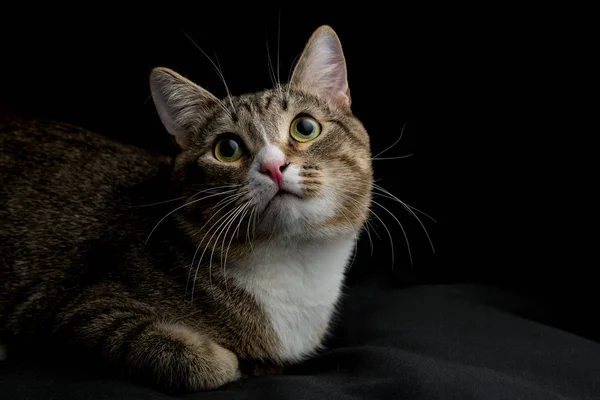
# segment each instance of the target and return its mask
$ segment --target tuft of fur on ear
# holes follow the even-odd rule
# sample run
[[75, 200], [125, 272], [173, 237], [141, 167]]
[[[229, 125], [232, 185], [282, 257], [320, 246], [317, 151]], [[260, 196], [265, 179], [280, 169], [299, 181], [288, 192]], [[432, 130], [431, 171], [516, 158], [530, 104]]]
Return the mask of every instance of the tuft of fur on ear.
[[177, 143], [183, 149], [188, 147], [191, 133], [204, 122], [219, 101], [214, 95], [177, 73], [167, 68], [159, 67], [152, 70], [150, 76], [150, 85], [152, 97], [159, 116], [167, 131], [174, 136]]
[[349, 109], [351, 102], [347, 77], [347, 72], [345, 59], [340, 41], [336, 33], [331, 27], [325, 25], [317, 28], [308, 41], [294, 69], [290, 83], [291, 84], [312, 92], [324, 98], [332, 105]]

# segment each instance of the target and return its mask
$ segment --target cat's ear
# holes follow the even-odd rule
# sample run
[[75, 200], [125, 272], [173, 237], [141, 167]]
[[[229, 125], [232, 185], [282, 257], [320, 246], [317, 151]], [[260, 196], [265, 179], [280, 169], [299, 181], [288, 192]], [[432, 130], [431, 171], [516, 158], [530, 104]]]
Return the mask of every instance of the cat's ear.
[[334, 30], [328, 26], [321, 26], [313, 33], [305, 47], [294, 69], [290, 84], [311, 91], [324, 98], [333, 105], [350, 109], [351, 101], [347, 77], [346, 64], [340, 41]]
[[174, 136], [177, 143], [183, 149], [187, 148], [189, 144], [190, 134], [208, 118], [210, 112], [219, 101], [214, 95], [177, 73], [167, 68], [158, 67], [152, 70], [150, 76], [150, 87], [153, 100], [159, 116], [167, 131]]

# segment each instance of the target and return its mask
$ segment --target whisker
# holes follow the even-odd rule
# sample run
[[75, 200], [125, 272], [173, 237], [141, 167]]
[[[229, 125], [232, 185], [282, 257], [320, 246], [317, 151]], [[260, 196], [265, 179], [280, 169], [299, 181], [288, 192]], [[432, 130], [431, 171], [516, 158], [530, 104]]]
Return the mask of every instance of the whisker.
[[[401, 230], [405, 239], [407, 246], [407, 250], [411, 266], [412, 267], [414, 266], [411, 248], [407, 233], [403, 225], [402, 224], [394, 214], [387, 208], [378, 202], [372, 199], [371, 198], [372, 203], [378, 206], [388, 213], [397, 223]], [[370, 210], [372, 214], [377, 216], [374, 212], [373, 210]], [[379, 220], [383, 223], [381, 219]]]
[[[398, 203], [404, 207], [418, 222], [421, 226], [425, 233], [427, 237], [433, 252], [436, 253], [430, 236], [423, 223], [413, 211], [417, 211], [433, 221], [437, 223], [437, 221], [427, 214], [420, 210], [416, 208], [411, 206], [404, 202], [387, 190], [379, 185], [373, 183], [372, 188], [379, 191], [380, 193], [376, 192], [372, 193], [375, 195], [390, 199]], [[366, 198], [366, 196], [357, 193], [351, 192], [346, 192], [348, 193]], [[392, 215], [390, 211], [386, 209], [386, 211]]]
[[214, 192], [219, 190], [220, 189], [233, 189], [238, 188], [242, 186], [244, 186], [240, 184], [235, 184], [237, 185], [226, 185], [213, 187], [205, 188], [201, 190], [196, 191], [196, 193], [190, 197], [190, 200], [199, 195], [205, 193], [214, 193]]
[[252, 234], [252, 238], [255, 238], [256, 236], [256, 230], [257, 220], [259, 212], [255, 212], [253, 221]]
[[[205, 244], [204, 249], [198, 262], [194, 276], [192, 288], [191, 299], [193, 303], [193, 299], [195, 290], [195, 285], [202, 260], [209, 246], [211, 241], [214, 236], [220, 229], [224, 222], [225, 224], [229, 215], [230, 216], [238, 208], [234, 208], [225, 213], [220, 219], [216, 221], [206, 233], [203, 237], [200, 243], [203, 243], [205, 238], [210, 232], [221, 220], [226, 219], [218, 227], [216, 231], [212, 234], [207, 243]], [[209, 265], [209, 283], [212, 288], [212, 271]]]
[[[241, 197], [247, 193], [243, 192], [227, 196], [225, 200], [227, 200], [218, 210], [213, 212], [213, 214], [209, 220], [197, 231], [201, 233], [204, 228], [213, 218], [217, 216], [219, 212], [228, 206], [236, 201]], [[218, 206], [219, 205], [216, 205], [212, 207], [209, 209], [212, 210]], [[222, 202], [223, 200], [218, 203], [218, 204]]]
[[405, 229], [398, 219], [397, 219], [395, 215], [385, 207], [379, 203], [373, 200], [374, 201], [372, 202], [380, 207], [393, 217], [393, 218], [398, 224], [402, 232], [407, 244], [408, 255], [410, 260], [411, 266], [415, 266], [413, 264], [412, 252], [410, 246], [410, 245], [407, 234]]
[[[236, 112], [235, 108], [232, 101], [231, 94], [225, 80], [221, 70], [202, 48], [198, 44], [182, 29], [183, 34], [189, 39], [196, 48], [202, 52], [204, 56], [208, 59], [215, 69], [218, 75], [223, 83], [233, 111]], [[225, 107], [225, 111], [226, 111], [230, 118], [232, 117], [230, 112]]]
[[280, 94], [281, 97], [283, 98], [281, 87], [280, 72], [280, 48], [281, 26], [281, 12], [282, 11], [278, 10], [278, 27], [277, 48], [277, 75], [278, 87]]
[[224, 219], [211, 236], [206, 244], [197, 266], [197, 272], [200, 267], [204, 255], [210, 246], [210, 244], [214, 236], [218, 233], [217, 237], [215, 239], [209, 263], [209, 281], [212, 288], [212, 254], [220, 236], [221, 231], [223, 226], [225, 226], [230, 219], [235, 213], [237, 209], [237, 207], [225, 213]]
[[[227, 197], [229, 201], [216, 211], [198, 231], [201, 232], [208, 223], [219, 214], [219, 212], [232, 203], [236, 201], [238, 197], [235, 195], [231, 195]], [[194, 254], [189, 270], [188, 274], [188, 278], [186, 282], [186, 293], [187, 295], [187, 290], [189, 286], [189, 280], [191, 276], [191, 271], [193, 270], [193, 266], [198, 252], [202, 244], [204, 238], [212, 228], [212, 226], [199, 243]]]
[[394, 157], [373, 158], [371, 158], [372, 161], [376, 161], [393, 160], [404, 159], [413, 156], [413, 153], [411, 153], [406, 155]]
[[[221, 267], [223, 267], [223, 251], [225, 247], [225, 242], [227, 238], [227, 235], [229, 231], [233, 225], [237, 217], [244, 211], [247, 206], [248, 202], [239, 206], [237, 211], [233, 216], [229, 223], [225, 226], [222, 233], [223, 233], [223, 241], [221, 247], [221, 254], [220, 252], [221, 260]], [[231, 239], [233, 239], [233, 235], [232, 233]], [[212, 260], [212, 253], [211, 255], [211, 262]], [[213, 251], [214, 253], [214, 248]], [[226, 262], [226, 257], [225, 260]]]
[[[373, 242], [371, 236], [369, 227], [370, 223], [368, 219], [365, 222], [364, 229], [366, 232], [369, 240], [370, 248], [370, 257], [372, 258], [374, 250]], [[347, 194], [348, 192], [342, 190], [337, 192], [348, 200], [352, 202], [357, 208], [361, 208], [362, 204]], [[340, 189], [332, 185], [322, 184], [326, 187], [333, 189], [339, 190]], [[345, 214], [338, 208], [342, 213], [351, 226], [352, 226], [351, 222], [350, 222]], [[353, 216], [357, 218], [357, 215], [350, 211]], [[355, 231], [355, 235], [358, 239], [358, 232]], [[373, 212], [369, 207], [368, 210], [371, 214]], [[379, 235], [375, 232], [375, 233], [379, 239]]]
[[224, 188], [235, 188], [243, 186], [243, 184], [231, 184], [215, 186], [200, 185], [198, 184], [193, 184], [189, 186], [192, 187], [199, 187], [203, 188], [200, 190], [212, 190]]
[[[223, 271], [225, 271], [225, 265], [227, 261], [227, 258], [228, 252], [234, 237], [236, 236], [238, 232], [242, 222], [246, 215], [249, 210], [251, 204], [249, 202], [244, 205], [241, 211], [242, 213], [240, 217], [240, 219], [236, 228], [233, 232], [230, 238], [225, 254], [224, 261], [222, 265]], [[223, 245], [221, 249], [221, 254], [223, 254]], [[227, 235], [227, 232], [224, 234]]]
[[281, 86], [277, 83], [279, 83], [275, 73], [270, 53], [269, 44], [267, 39], [266, 46], [266, 48], [268, 60], [269, 74], [272, 82], [273, 88], [277, 90], [279, 94], [280, 98], [283, 98], [281, 90]]
[[[369, 222], [372, 228], [373, 228], [373, 232], [378, 239], [379, 240], [381, 241], [382, 239], [381, 237], [375, 228], [376, 227], [372, 224], [371, 224], [369, 220], [367, 220], [368, 224]], [[369, 209], [369, 213], [372, 213], [372, 211], [373, 210]]]
[[[405, 229], [395, 215], [385, 207], [376, 201], [372, 199], [370, 199], [371, 202], [386, 211], [398, 224], [402, 232], [407, 244], [408, 255], [410, 260], [411, 266], [414, 266], [413, 262], [412, 253], [409, 240]], [[387, 232], [390, 239], [390, 243], [392, 247], [392, 265], [394, 265], [394, 257], [393, 242], [391, 234], [389, 230], [383, 221], [373, 210], [369, 209], [369, 210], [384, 226]], [[347, 194], [349, 193], [355, 196], [359, 196], [368, 199], [368, 197], [354, 192], [350, 192], [337, 188], [338, 192], [347, 198], [351, 199], [353, 198]], [[328, 185], [324, 185], [327, 186], [332, 187], [334, 186]]]
[[376, 158], [378, 157], [392, 148], [402, 139], [405, 128], [407, 124], [408, 123], [405, 123], [402, 128], [401, 131], [399, 138], [390, 146], [385, 149], [374, 156], [371, 158]]
[[411, 209], [407, 207], [407, 205], [402, 202], [401, 203], [410, 214], [415, 217], [418, 222], [421, 226], [423, 230], [427, 237], [429, 243], [432, 249], [432, 251], [435, 255], [435, 248], [428, 232], [421, 220], [418, 217]]
[[389, 198], [400, 203], [404, 204], [415, 211], [416, 211], [428, 218], [434, 222], [437, 223], [437, 221], [432, 217], [426, 213], [414, 207], [407, 204], [394, 195], [386, 189], [379, 185], [375, 184], [372, 185], [373, 189], [379, 190], [382, 194], [377, 194], [383, 197]]
[[[223, 274], [223, 278], [227, 294], [230, 296], [227, 284], [225, 273], [225, 265], [223, 262], [223, 251], [228, 232], [236, 219], [245, 208], [246, 203], [239, 206], [237, 212], [233, 216], [230, 221], [219, 235], [215, 241], [215, 245], [211, 253], [210, 262], [210, 266], [212, 266], [212, 260], [215, 248], [221, 233], [223, 233], [223, 238], [222, 242], [220, 255], [221, 263], [221, 269]], [[232, 240], [235, 234], [235, 230], [231, 238]], [[225, 264], [227, 257], [225, 255]]]
[[251, 209], [250, 215], [248, 220], [246, 236], [246, 240], [249, 245], [251, 249], [252, 253], [254, 253], [254, 249], [250, 238], [250, 230], [254, 214], [256, 210], [256, 206], [254, 204]]
[[268, 38], [266, 40], [266, 47], [268, 62], [268, 69], [269, 75], [273, 88], [276, 88], [275, 74], [274, 73], [271, 59], [269, 47]]
[[389, 230], [386, 225], [380, 217], [374, 212], [371, 213], [382, 223], [382, 224], [384, 228], [387, 232], [390, 241], [391, 249], [391, 254], [392, 270], [394, 270], [394, 248], [392, 236]]
[[[435, 254], [435, 249], [429, 234], [422, 221], [407, 204], [379, 185], [373, 184], [374, 188], [386, 194], [399, 203], [416, 219], [425, 233], [434, 254]], [[418, 210], [417, 210], [434, 221], [437, 222], [430, 217], [426, 214]]]
[[216, 204], [211, 208], [213, 209], [217, 207], [223, 202], [229, 199], [230, 196], [234, 196], [236, 200], [248, 194], [248, 192], [242, 192], [240, 193], [236, 193], [238, 194], [228, 196], [228, 198], [220, 200], [217, 204]]
[[132, 208], [138, 208], [149, 207], [164, 204], [175, 201], [180, 200], [186, 198], [186, 196], [182, 196], [172, 199], [163, 201], [147, 204], [132, 206], [129, 207]]
[[436, 220], [432, 217], [426, 213], [406, 203], [402, 201], [407, 207], [421, 214], [431, 220], [432, 222], [437, 223], [437, 220]]
[[225, 80], [224, 76], [223, 71], [218, 58], [216, 54], [215, 55], [215, 59], [217, 60], [218, 68], [219, 73], [226, 89], [227, 96], [229, 100], [231, 106], [235, 113], [236, 112], [237, 112], [234, 105], [232, 100], [232, 96], [226, 83]]
[[288, 84], [287, 89], [287, 94], [289, 98], [291, 87], [291, 86], [290, 82], [294, 65], [299, 57], [300, 57], [302, 53], [298, 53], [292, 62], [288, 74], [288, 81], [287, 79]]
[[[233, 239], [237, 234], [247, 212], [250, 205], [249, 201], [242, 210], [243, 212], [240, 217], [240, 219], [236, 228], [233, 232], [230, 238], [227, 248], [225, 252], [224, 262], [222, 262], [222, 269], [223, 277], [227, 294], [230, 296], [227, 283], [226, 274], [226, 264], [229, 250]], [[223, 258], [223, 246], [221, 249], [221, 258]], [[223, 245], [224, 243], [225, 239], [227, 232], [224, 236]]]
[[282, 11], [278, 10], [278, 27], [277, 46], [277, 77], [279, 81], [279, 70], [280, 46], [281, 26], [281, 12]]
[[353, 227], [351, 222], [343, 211], [338, 207], [336, 207], [337, 209], [344, 217], [348, 222], [349, 226], [354, 232], [355, 241], [353, 257], [351, 261], [346, 268], [350, 269], [352, 266], [355, 260], [357, 252], [357, 247], [358, 234], [355, 228]]
[[[365, 222], [364, 229], [367, 235], [369, 241], [370, 251], [370, 258], [372, 258], [373, 257], [374, 249], [372, 238], [370, 232], [369, 225], [370, 227], [370, 221], [367, 219]], [[355, 205], [360, 206], [361, 204], [357, 201], [351, 197], [343, 193], [346, 197], [349, 200], [353, 201]], [[373, 213], [369, 206], [368, 210], [370, 212], [368, 213]], [[380, 240], [379, 234], [378, 236], [376, 231], [375, 233]]]
[[219, 227], [219, 233], [215, 239], [211, 252], [209, 263], [209, 273], [212, 277], [212, 262], [215, 250], [219, 239], [224, 232], [227, 227], [231, 225], [239, 213], [239, 211], [243, 205], [238, 205], [234, 210], [234, 211]]
[[214, 194], [197, 199], [186, 203], [181, 206], [178, 207], [173, 210], [165, 215], [155, 226], [151, 231], [147, 238], [145, 242], [147, 244], [148, 241], [150, 237], [158, 226], [168, 217], [175, 212], [185, 207], [196, 203], [203, 200], [216, 196], [225, 194], [234, 191], [233, 190]]
[[374, 257], [373, 256], [374, 251], [373, 247], [373, 243], [370, 232], [369, 225], [370, 224], [368, 220], [367, 220], [365, 224], [365, 231], [367, 234], [369, 242], [370, 248], [370, 258]]

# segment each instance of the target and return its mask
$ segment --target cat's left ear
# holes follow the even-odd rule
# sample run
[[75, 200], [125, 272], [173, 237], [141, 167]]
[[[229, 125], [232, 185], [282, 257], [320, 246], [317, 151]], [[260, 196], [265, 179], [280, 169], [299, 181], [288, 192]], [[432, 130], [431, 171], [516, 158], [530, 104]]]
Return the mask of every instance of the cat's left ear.
[[219, 101], [214, 95], [177, 73], [167, 68], [158, 67], [153, 69], [150, 75], [150, 87], [153, 100], [161, 121], [169, 133], [175, 137], [177, 143], [182, 149], [186, 149], [189, 145], [191, 135], [197, 127], [202, 125]]
[[312, 92], [323, 98], [331, 104], [349, 110], [351, 103], [350, 93], [348, 84], [346, 64], [340, 40], [335, 32], [331, 27], [325, 25], [320, 27], [313, 33], [305, 47], [293, 72], [290, 84]]

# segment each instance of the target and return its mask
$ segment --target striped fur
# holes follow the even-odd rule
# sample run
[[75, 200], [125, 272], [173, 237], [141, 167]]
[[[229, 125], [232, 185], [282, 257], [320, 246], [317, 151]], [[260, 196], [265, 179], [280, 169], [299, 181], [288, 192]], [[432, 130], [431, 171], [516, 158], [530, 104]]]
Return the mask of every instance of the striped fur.
[[[214, 389], [237, 379], [245, 372], [259, 375], [256, 364], [279, 367], [305, 359], [318, 350], [329, 328], [342, 287], [345, 268], [370, 209], [372, 177], [369, 138], [362, 124], [352, 115], [341, 46], [331, 28], [323, 27], [315, 32], [298, 63], [290, 83], [267, 90], [221, 100], [171, 70], [159, 68], [152, 72], [151, 87], [159, 116], [182, 150], [173, 160], [113, 141], [64, 123], [15, 120], [0, 124], [1, 207], [0, 212], [0, 339], [4, 343], [60, 343], [81, 350], [127, 376], [168, 391], [188, 391]], [[321, 135], [304, 144], [290, 138], [290, 122], [299, 115], [309, 115], [320, 123]], [[224, 134], [236, 136], [243, 143], [244, 155], [238, 160], [227, 164], [214, 157], [215, 141]], [[276, 185], [260, 172], [260, 160], [267, 155], [286, 159], [282, 186], [289, 194], [279, 196]], [[310, 82], [311, 72], [326, 67], [318, 82]]]

